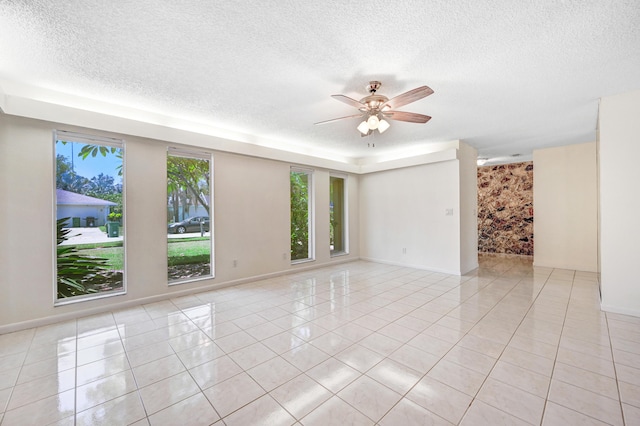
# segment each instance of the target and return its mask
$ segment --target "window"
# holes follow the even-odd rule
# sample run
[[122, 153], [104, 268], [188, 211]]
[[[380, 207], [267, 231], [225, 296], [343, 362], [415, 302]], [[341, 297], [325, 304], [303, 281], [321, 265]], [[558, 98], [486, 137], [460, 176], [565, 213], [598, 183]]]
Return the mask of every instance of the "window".
[[122, 140], [103, 138], [61, 131], [54, 131], [55, 157], [56, 259], [56, 279], [55, 298], [57, 305], [70, 301], [125, 293], [125, 256], [123, 163], [124, 153], [124, 144]]
[[189, 151], [170, 148], [167, 157], [167, 205], [168, 265], [168, 279], [170, 284], [177, 284], [201, 278], [209, 278], [213, 277], [212, 247], [213, 215], [211, 197], [211, 154], [202, 152]]
[[307, 170], [292, 168], [290, 174], [290, 193], [291, 215], [291, 262], [295, 262], [313, 259], [313, 227], [312, 202], [313, 198], [312, 189], [312, 172]]
[[345, 254], [348, 252], [346, 244], [346, 240], [347, 230], [346, 225], [347, 221], [346, 208], [346, 199], [345, 184], [346, 180], [344, 177], [330, 176], [330, 249], [331, 255]]

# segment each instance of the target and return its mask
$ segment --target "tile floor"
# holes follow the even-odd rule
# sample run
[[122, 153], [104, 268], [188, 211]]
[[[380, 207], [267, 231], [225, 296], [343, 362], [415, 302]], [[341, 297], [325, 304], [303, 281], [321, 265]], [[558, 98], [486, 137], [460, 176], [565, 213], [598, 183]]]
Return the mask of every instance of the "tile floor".
[[0, 417], [2, 425], [244, 425], [540, 425], [640, 425], [640, 318], [600, 312], [595, 274], [533, 267], [528, 260], [481, 256], [481, 268], [463, 277], [367, 262], [354, 262], [218, 290], [0, 336]]

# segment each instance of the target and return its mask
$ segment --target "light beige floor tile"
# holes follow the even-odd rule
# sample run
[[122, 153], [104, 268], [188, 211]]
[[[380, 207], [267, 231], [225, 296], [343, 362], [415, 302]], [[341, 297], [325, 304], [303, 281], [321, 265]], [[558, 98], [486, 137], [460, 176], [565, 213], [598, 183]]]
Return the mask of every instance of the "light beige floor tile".
[[119, 333], [117, 329], [113, 328], [113, 329], [98, 333], [89, 335], [84, 337], [79, 337], [77, 340], [77, 350], [80, 350], [95, 346], [102, 345], [112, 342], [121, 340]]
[[21, 368], [23, 366], [27, 353], [25, 350], [24, 352], [20, 352], [0, 357], [0, 373], [8, 371], [14, 371]]
[[312, 322], [308, 322], [291, 329], [291, 331], [295, 336], [308, 342], [314, 339], [319, 337], [324, 334], [330, 331], [316, 324], [310, 323]]
[[201, 391], [188, 372], [183, 372], [149, 385], [140, 389], [140, 394], [147, 414], [151, 415], [191, 396]]
[[273, 336], [272, 336], [261, 341], [262, 343], [277, 354], [281, 354], [285, 352], [289, 351], [305, 343], [305, 341], [299, 338], [290, 332], [286, 331]]
[[450, 422], [456, 424], [459, 422], [466, 411], [473, 398], [434, 379], [427, 377], [419, 382], [406, 396], [406, 398], [428, 410], [444, 418]]
[[387, 358], [382, 361], [368, 371], [366, 375], [381, 383], [398, 393], [402, 395], [406, 393], [422, 378], [423, 374], [409, 368], [402, 364]]
[[275, 357], [257, 366], [246, 371], [254, 380], [268, 392], [283, 384], [301, 374], [302, 372], [284, 359], [280, 357]]
[[78, 367], [76, 371], [77, 383], [77, 387], [93, 381], [104, 378], [123, 371], [129, 370], [130, 366], [126, 355], [123, 353]]
[[618, 386], [615, 379], [585, 370], [584, 370], [558, 362], [555, 366], [553, 374], [553, 379], [562, 381], [588, 390], [613, 399], [618, 399]]
[[376, 331], [381, 334], [399, 341], [405, 343], [414, 338], [422, 330], [418, 331], [403, 326], [394, 322], [387, 325]]
[[224, 419], [224, 423], [228, 426], [269, 425], [277, 426], [292, 425], [296, 420], [269, 395], [264, 395], [233, 413]]
[[51, 358], [56, 358], [62, 355], [74, 353], [76, 350], [76, 341], [75, 340], [68, 342], [58, 342], [29, 349], [24, 360], [24, 366]]
[[476, 399], [472, 403], [460, 423], [461, 426], [478, 426], [482, 425], [501, 426], [526, 426], [531, 424], [522, 420], [496, 408], [481, 401], [481, 400]]
[[408, 345], [404, 345], [388, 356], [389, 359], [396, 361], [424, 375], [428, 371], [438, 362], [439, 358], [416, 347]]
[[407, 329], [413, 330], [419, 333], [423, 331], [433, 323], [425, 320], [410, 316], [410, 312], [407, 316], [400, 318], [392, 323], [398, 325]]
[[496, 380], [490, 377], [486, 381], [478, 393], [477, 398], [485, 403], [508, 413], [520, 419], [533, 424], [539, 424], [543, 413], [545, 400], [532, 394]]
[[624, 403], [640, 408], [640, 386], [638, 386], [624, 382], [619, 382], [618, 384], [619, 388], [621, 401]]
[[257, 342], [229, 354], [229, 355], [239, 366], [245, 370], [247, 370], [277, 356], [276, 354], [261, 343]]
[[402, 343], [396, 340], [375, 332], [361, 340], [358, 344], [374, 351], [378, 353], [383, 356], [388, 356], [402, 345]]
[[146, 416], [140, 397], [137, 390], [81, 412], [76, 415], [76, 426], [95, 426], [102, 425], [106, 426], [113, 425], [130, 424], [145, 418]]
[[640, 369], [639, 369], [625, 365], [620, 364], [616, 366], [616, 370], [617, 376], [619, 381], [621, 381], [639, 386], [640, 386]]
[[209, 341], [205, 343], [176, 353], [177, 355], [186, 368], [189, 369], [222, 356], [226, 354], [212, 341]]
[[622, 408], [623, 408], [624, 417], [626, 426], [636, 426], [640, 425], [640, 408], [626, 404], [623, 404]]
[[212, 341], [209, 336], [200, 330], [196, 330], [191, 332], [180, 335], [169, 339], [170, 344], [176, 352], [186, 351], [186, 350], [203, 345]]
[[245, 331], [257, 340], [262, 340], [276, 335], [284, 331], [282, 328], [277, 326], [272, 323], [263, 323], [247, 329]]
[[172, 355], [175, 353], [173, 349], [167, 341], [162, 341], [157, 343], [141, 347], [131, 350], [127, 350], [127, 357], [132, 368]]
[[615, 374], [614, 365], [612, 361], [607, 360], [597, 357], [573, 351], [563, 348], [559, 348], [558, 352], [557, 361], [576, 367], [613, 378], [615, 378]]
[[498, 360], [506, 362], [532, 371], [550, 377], [552, 373], [554, 362], [550, 359], [511, 347], [507, 347]]
[[309, 343], [306, 343], [281, 354], [281, 357], [302, 371], [306, 371], [326, 360], [330, 357], [329, 355]]
[[352, 341], [340, 335], [333, 332], [328, 332], [315, 339], [308, 342], [313, 345], [332, 356], [340, 352], [353, 345]]
[[121, 341], [115, 341], [105, 345], [93, 347], [77, 351], [77, 365], [80, 366], [123, 353], [124, 353], [124, 347]]
[[401, 399], [401, 395], [395, 392], [367, 376], [361, 376], [342, 390], [337, 395], [342, 399], [374, 421], [378, 421]]
[[558, 404], [599, 420], [615, 425], [623, 425], [622, 416], [619, 401], [598, 394], [557, 380], [552, 380], [549, 396], [548, 400]]
[[546, 399], [550, 383], [551, 378], [549, 377], [521, 367], [503, 361], [499, 361], [491, 372], [490, 377], [497, 380], [533, 394], [539, 397]]
[[469, 349], [456, 345], [441, 359], [443, 359], [468, 368], [482, 374], [488, 374], [496, 363], [496, 359]]
[[226, 380], [244, 371], [228, 356], [223, 356], [188, 370], [200, 388], [204, 390], [216, 384]]
[[[54, 358], [50, 358], [23, 366], [20, 370], [20, 366], [15, 367], [12, 373], [19, 371], [19, 375], [16, 384], [21, 384], [53, 374], [58, 374], [64, 371], [75, 367], [76, 363], [76, 357], [75, 353], [70, 353]], [[0, 390], [3, 386], [0, 383]], [[0, 373], [1, 376], [4, 373]], [[5, 370], [6, 372], [10, 370]]]
[[479, 373], [467, 368], [445, 360], [440, 360], [427, 374], [427, 376], [446, 384], [451, 387], [467, 394], [467, 395], [474, 396], [480, 388], [486, 377], [486, 375]]
[[60, 373], [47, 376], [15, 386], [6, 410], [11, 410], [60, 393], [75, 388], [75, 370], [67, 370]]
[[133, 372], [137, 382], [138, 387], [141, 388], [175, 375], [185, 370], [184, 366], [180, 361], [178, 357], [174, 354], [164, 358], [144, 364], [133, 369]]
[[338, 397], [334, 396], [320, 406], [302, 419], [300, 423], [305, 426], [338, 426], [342, 425], [361, 426], [373, 426], [374, 422], [347, 403]]
[[546, 407], [542, 423], [543, 426], [565, 426], [569, 425], [600, 426], [605, 426], [610, 424], [602, 422], [596, 419], [562, 406], [548, 400]]
[[239, 331], [239, 332], [224, 336], [213, 341], [224, 351], [224, 352], [228, 354], [250, 345], [252, 345], [258, 341], [250, 335], [244, 331]]
[[250, 376], [245, 373], [240, 373], [225, 381], [219, 383], [207, 389], [203, 392], [218, 414], [223, 418], [260, 397], [266, 393]]
[[171, 426], [175, 425], [188, 426], [208, 426], [220, 419], [220, 418], [207, 399], [202, 393], [197, 393], [150, 416], [149, 419], [151, 426]]
[[365, 372], [384, 359], [384, 356], [372, 350], [358, 344], [354, 344], [335, 356], [335, 358], [341, 361], [362, 373]]
[[137, 322], [122, 324], [117, 324], [117, 329], [122, 339], [123, 338], [127, 338], [155, 330], [159, 328], [157, 324], [150, 318], [148, 320]]
[[296, 418], [300, 419], [331, 397], [332, 393], [306, 375], [302, 374], [273, 390], [270, 394], [273, 397], [290, 413]]
[[409, 426], [451, 426], [451, 423], [429, 411], [405, 398], [403, 398], [400, 402], [391, 409], [379, 423], [382, 426], [394, 426], [398, 425]]
[[362, 339], [373, 333], [373, 330], [366, 328], [352, 322], [351, 322], [334, 329], [334, 333], [338, 334], [352, 341], [353, 342], [357, 342]]
[[130, 369], [99, 380], [97, 380], [76, 388], [76, 406], [78, 412], [83, 411], [90, 408], [131, 392], [137, 388], [134, 377]]
[[70, 390], [42, 399], [16, 409], [5, 412], [2, 422], [2, 426], [30, 426], [28, 425], [38, 426], [66, 418], [73, 415], [75, 407], [74, 400], [74, 390]]
[[635, 368], [640, 369], [640, 356], [637, 355], [630, 352], [621, 351], [613, 349], [613, 354], [615, 363], [628, 366]]
[[560, 347], [568, 349], [577, 352], [599, 357], [608, 360], [612, 360], [612, 351], [610, 345], [602, 345], [565, 336], [564, 335], [560, 341]]
[[10, 397], [13, 391], [13, 388], [6, 388], [8, 389], [0, 390], [0, 413], [6, 412], [6, 408]]
[[480, 353], [497, 359], [501, 355], [505, 348], [505, 345], [480, 337], [468, 334], [459, 341], [458, 345], [467, 349], [473, 350]]
[[515, 334], [507, 346], [537, 355], [554, 360], [559, 346], [535, 340], [522, 336], [516, 335]]
[[330, 358], [307, 371], [306, 374], [334, 393], [338, 392], [361, 375], [358, 371], [354, 369], [334, 358]]

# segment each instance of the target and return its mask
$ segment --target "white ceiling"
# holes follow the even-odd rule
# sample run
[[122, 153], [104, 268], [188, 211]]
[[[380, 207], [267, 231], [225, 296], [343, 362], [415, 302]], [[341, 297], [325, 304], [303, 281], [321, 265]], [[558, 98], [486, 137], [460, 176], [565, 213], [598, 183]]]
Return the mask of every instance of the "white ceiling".
[[[478, 149], [480, 157], [530, 158], [532, 149], [594, 141], [599, 97], [640, 89], [640, 3], [636, 0], [540, 0], [535, 2], [474, 0], [398, 1], [276, 1], [74, 0], [0, 0], [0, 88], [25, 97], [37, 97], [39, 93], [73, 95], [74, 102], [95, 101], [167, 115], [177, 120], [202, 123], [236, 134], [245, 142], [357, 159], [419, 149], [437, 142], [460, 139]], [[360, 138], [356, 118], [317, 127], [312, 123], [355, 113], [355, 109], [329, 97], [340, 93], [360, 100], [370, 79], [384, 83], [379, 93], [391, 97], [425, 84], [436, 93], [399, 109], [433, 116], [429, 124], [394, 122], [386, 133]]]

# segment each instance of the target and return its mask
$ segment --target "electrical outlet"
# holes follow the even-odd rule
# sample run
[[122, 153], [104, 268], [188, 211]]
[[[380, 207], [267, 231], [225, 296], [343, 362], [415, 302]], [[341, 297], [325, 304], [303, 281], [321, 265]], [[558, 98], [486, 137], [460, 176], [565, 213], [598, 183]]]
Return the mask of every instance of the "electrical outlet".
[[286, 252], [282, 254], [282, 260], [287, 260], [287, 254]]
[[233, 262], [233, 266], [234, 268], [237, 267], [238, 261], [234, 259]]
[[402, 251], [403, 254], [407, 254], [407, 249], [405, 248], [403, 248]]
[[453, 210], [451, 207], [450, 209], [446, 209], [445, 211], [445, 215], [448, 216], [453, 216]]

